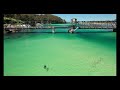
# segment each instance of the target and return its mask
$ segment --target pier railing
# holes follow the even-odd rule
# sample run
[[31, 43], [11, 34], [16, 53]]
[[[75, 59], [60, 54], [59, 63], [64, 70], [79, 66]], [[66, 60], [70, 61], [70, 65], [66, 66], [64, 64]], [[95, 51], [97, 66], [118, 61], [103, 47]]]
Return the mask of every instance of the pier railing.
[[116, 22], [114, 21], [82, 21], [78, 23], [79, 25], [78, 26], [82, 29], [116, 29]]
[[[76, 27], [79, 27], [79, 29], [113, 29], [113, 30], [117, 28], [116, 21], [79, 21], [78, 23], [74, 24]], [[7, 31], [11, 31], [9, 30], [16, 32], [27, 31], [25, 32], [30, 31], [33, 29], [43, 30], [44, 29], [48, 29], [55, 30], [53, 29], [57, 30], [57, 28], [66, 28], [71, 29], [69, 28], [73, 26], [73, 24], [69, 25], [63, 25], [65, 24], [61, 25], [57, 25], [55, 26], [50, 24], [46, 24], [46, 25], [37, 26], [33, 27], [29, 25], [25, 26], [18, 26], [20, 25], [13, 26], [15, 25], [4, 26], [4, 30]], [[25, 30], [27, 29], [32, 29], [30, 30]]]

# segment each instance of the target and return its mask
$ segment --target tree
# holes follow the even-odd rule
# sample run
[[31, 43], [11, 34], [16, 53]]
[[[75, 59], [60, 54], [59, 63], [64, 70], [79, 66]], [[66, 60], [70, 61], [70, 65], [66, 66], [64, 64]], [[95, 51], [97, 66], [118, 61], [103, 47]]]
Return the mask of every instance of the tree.
[[4, 17], [11, 18], [18, 20], [20, 20], [27, 24], [29, 24], [33, 26], [35, 26], [36, 22], [47, 24], [45, 23], [65, 23], [66, 21], [57, 16], [49, 14], [39, 14], [41, 15], [37, 14], [4, 14]]

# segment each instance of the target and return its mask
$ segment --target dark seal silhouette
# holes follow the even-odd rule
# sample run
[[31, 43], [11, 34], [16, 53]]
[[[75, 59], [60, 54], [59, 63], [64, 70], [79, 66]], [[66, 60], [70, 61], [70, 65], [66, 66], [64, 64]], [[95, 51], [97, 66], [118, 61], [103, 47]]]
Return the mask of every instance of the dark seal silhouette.
[[45, 68], [48, 72], [49, 68], [45, 65], [44, 64], [44, 70]]
[[48, 68], [46, 67], [48, 66], [44, 65], [44, 69]]

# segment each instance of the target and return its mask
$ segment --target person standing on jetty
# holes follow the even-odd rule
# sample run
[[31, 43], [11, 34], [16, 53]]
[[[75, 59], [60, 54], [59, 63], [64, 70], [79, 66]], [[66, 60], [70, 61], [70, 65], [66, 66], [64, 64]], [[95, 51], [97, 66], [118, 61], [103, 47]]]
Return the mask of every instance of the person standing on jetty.
[[53, 25], [52, 29], [52, 33], [55, 33], [55, 27]]
[[69, 33], [73, 33], [75, 28], [75, 26], [74, 24], [71, 28], [71, 29], [68, 30]]

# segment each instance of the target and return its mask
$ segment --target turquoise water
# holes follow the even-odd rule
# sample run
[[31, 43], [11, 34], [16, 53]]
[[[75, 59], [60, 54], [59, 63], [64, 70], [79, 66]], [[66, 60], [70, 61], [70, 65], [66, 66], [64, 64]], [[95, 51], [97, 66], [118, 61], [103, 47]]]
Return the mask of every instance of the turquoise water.
[[[4, 35], [4, 76], [116, 76], [116, 33], [114, 32], [97, 33], [93, 32], [87, 33], [83, 32], [81, 33], [76, 33], [72, 34], [68, 33], [53, 33], [55, 34], [49, 33], [17, 33], [6, 35]], [[49, 68], [48, 70], [44, 69], [44, 65], [45, 65]]]
[[[103, 32], [105, 32], [114, 31], [111, 29], [106, 30], [108, 29], [104, 30], [106, 29], [78, 29], [74, 32], [76, 33], [85, 32], [94, 32], [92, 33], [96, 32], [100, 32], [98, 33]], [[52, 29], [25, 29], [20, 32], [40, 32], [45, 33], [43, 32], [51, 33], [52, 31]], [[71, 28], [56, 28], [55, 31], [56, 33], [61, 32], [62, 33], [66, 33], [67, 32], [68, 34], [68, 30]]]

